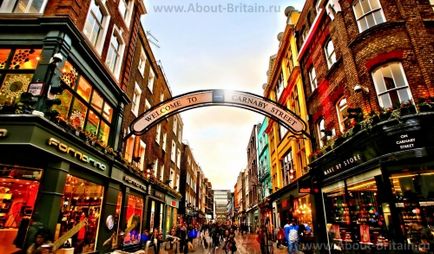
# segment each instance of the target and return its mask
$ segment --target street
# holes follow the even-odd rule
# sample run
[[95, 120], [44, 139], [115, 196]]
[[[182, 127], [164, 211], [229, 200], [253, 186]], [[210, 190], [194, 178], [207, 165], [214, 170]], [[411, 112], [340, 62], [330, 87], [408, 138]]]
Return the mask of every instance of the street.
[[[260, 248], [259, 244], [256, 240], [257, 234], [244, 234], [246, 235], [237, 234], [236, 239], [235, 237], [237, 249], [236, 253], [243, 254], [260, 254]], [[188, 252], [190, 253], [201, 254], [205, 254], [212, 253], [211, 249], [205, 250], [201, 247], [199, 248], [193, 252]], [[273, 249], [273, 253], [276, 254], [282, 254], [287, 253], [287, 252], [286, 248], [281, 247], [283, 248], [277, 249], [274, 245]], [[223, 249], [222, 250], [223, 243], [222, 243], [220, 248], [216, 250], [215, 254], [220, 254], [225, 253]]]

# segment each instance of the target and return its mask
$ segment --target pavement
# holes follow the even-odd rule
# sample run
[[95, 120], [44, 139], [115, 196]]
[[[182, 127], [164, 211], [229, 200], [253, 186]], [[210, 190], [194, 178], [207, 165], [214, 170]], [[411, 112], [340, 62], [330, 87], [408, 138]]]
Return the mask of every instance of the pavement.
[[[256, 240], [257, 234], [248, 234], [240, 235], [242, 234], [237, 234], [235, 239], [237, 248], [236, 254], [261, 254], [259, 243]], [[203, 249], [202, 246], [198, 246], [194, 252], [189, 251], [189, 253], [198, 254], [226, 254], [222, 248], [223, 244], [222, 242], [220, 249], [219, 247], [214, 253], [211, 249]], [[268, 254], [286, 254], [288, 253], [287, 249], [283, 247], [279, 249], [274, 244], [272, 252]]]

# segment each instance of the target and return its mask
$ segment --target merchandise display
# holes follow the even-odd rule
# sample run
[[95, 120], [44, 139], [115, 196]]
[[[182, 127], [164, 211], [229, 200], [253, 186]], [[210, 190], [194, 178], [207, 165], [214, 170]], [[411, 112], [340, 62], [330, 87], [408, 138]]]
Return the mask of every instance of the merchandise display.
[[96, 244], [96, 237], [98, 229], [103, 193], [103, 187], [85, 180], [69, 175], [68, 174], [65, 186], [64, 196], [62, 201], [62, 205], [59, 218], [60, 231], [55, 234], [61, 236], [80, 222], [86, 219], [88, 221], [87, 225], [79, 230], [72, 238], [72, 247], [80, 253], [86, 253], [94, 251]]

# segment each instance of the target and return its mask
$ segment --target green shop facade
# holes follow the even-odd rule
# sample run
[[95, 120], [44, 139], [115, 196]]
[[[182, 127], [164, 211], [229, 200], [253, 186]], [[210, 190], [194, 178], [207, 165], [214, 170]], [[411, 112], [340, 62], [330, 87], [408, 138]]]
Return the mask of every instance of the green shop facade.
[[318, 241], [325, 242], [334, 250], [323, 248], [321, 253], [332, 253], [338, 250], [344, 253], [409, 253], [431, 253], [433, 248], [434, 222], [434, 134], [432, 124], [434, 120], [434, 112], [412, 112], [408, 114], [393, 114], [384, 118], [380, 116], [374, 116], [351, 130], [351, 137], [337, 139], [332, 149], [315, 159], [310, 165], [310, 173], [312, 188], [321, 188], [319, 192], [314, 194], [314, 201], [317, 211], [314, 215], [314, 223]]
[[[27, 230], [31, 225], [41, 225], [51, 233], [52, 239], [57, 239], [79, 224], [83, 225], [70, 239], [75, 253], [105, 252], [113, 248], [134, 249], [138, 247], [142, 231], [149, 226], [150, 210], [147, 206], [147, 200], [157, 192], [162, 203], [160, 212], [162, 220], [169, 219], [170, 223], [159, 222], [163, 231], [172, 226], [179, 199], [176, 194], [168, 192], [161, 186], [149, 182], [143, 175], [124, 164], [118, 151], [122, 144], [120, 136], [124, 105], [130, 101], [112, 79], [73, 24], [68, 19], [36, 17], [22, 20], [0, 20], [0, 212], [0, 237], [3, 241], [0, 247], [0, 253], [11, 253], [27, 246], [25, 238]], [[52, 113], [54, 109], [59, 113], [56, 117]]]

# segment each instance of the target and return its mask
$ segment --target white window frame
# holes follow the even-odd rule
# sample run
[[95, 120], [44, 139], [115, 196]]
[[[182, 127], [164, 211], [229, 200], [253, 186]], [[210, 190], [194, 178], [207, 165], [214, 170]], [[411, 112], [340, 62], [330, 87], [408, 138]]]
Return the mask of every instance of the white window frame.
[[167, 141], [167, 133], [163, 133], [163, 138], [162, 147], [163, 151], [166, 151]]
[[[370, 28], [382, 23], [386, 22], [386, 19], [383, 12], [381, 4], [379, 0], [356, 0], [353, 4], [353, 13], [354, 13], [359, 30], [360, 33]], [[362, 1], [367, 3], [369, 6], [369, 10], [363, 10], [362, 7]], [[371, 26], [369, 26], [368, 21], [368, 19], [369, 19], [375, 23]], [[364, 25], [366, 26], [362, 26], [362, 21]]]
[[324, 51], [327, 62], [328, 67], [329, 69], [335, 64], [337, 60], [336, 57], [336, 53], [335, 48], [333, 42], [330, 37], [330, 39], [325, 43], [324, 47]]
[[151, 108], [151, 105], [148, 99], [145, 99], [145, 111]]
[[155, 140], [157, 144], [160, 144], [161, 130], [162, 127], [161, 124], [157, 124], [156, 131], [156, 135]]
[[142, 152], [140, 154], [140, 161], [138, 166], [140, 170], [140, 171], [144, 171], [145, 158], [146, 148], [146, 143], [142, 140], [140, 138], [140, 148], [138, 148], [142, 150]]
[[[341, 133], [343, 133], [346, 129], [345, 122], [348, 118], [348, 116], [345, 116], [344, 113], [347, 110], [348, 106], [346, 97], [342, 97], [337, 101], [336, 105], [336, 109], [339, 125]], [[345, 101], [345, 105], [341, 103]]]
[[177, 152], [177, 159], [176, 164], [178, 168], [180, 168], [181, 158], [181, 151], [178, 147]]
[[140, 105], [140, 103], [142, 91], [137, 83], [137, 81], [135, 84], [132, 101], [131, 102], [131, 112], [136, 116], [138, 116]]
[[326, 133], [323, 131], [321, 130], [325, 130], [325, 119], [323, 118], [321, 118], [317, 121], [316, 125], [317, 133], [319, 141], [319, 146], [320, 148], [324, 146], [325, 145], [324, 138], [326, 137]]
[[174, 135], [177, 135], [177, 119], [178, 118], [174, 117], [173, 124], [173, 131]]
[[178, 139], [181, 144], [182, 142], [182, 133], [181, 124], [178, 129]]
[[175, 183], [175, 179], [176, 181], [175, 176], [176, 178], [175, 173], [175, 172], [173, 168], [170, 168], [170, 171], [169, 180], [171, 180], [169, 184], [169, 185], [172, 189], [175, 185], [174, 185]]
[[153, 93], [153, 89], [155, 78], [155, 73], [153, 69], [152, 70], [152, 66], [150, 66], [149, 71], [148, 78], [148, 82], [147, 86], [151, 93]]
[[283, 93], [283, 91], [285, 87], [285, 81], [284, 77], [283, 72], [281, 72], [278, 81], [277, 79], [276, 90], [276, 101], [279, 101], [280, 98]]
[[[122, 37], [122, 31], [119, 29], [115, 27], [112, 32], [110, 43], [109, 47], [107, 51], [107, 55], [105, 63], [108, 68], [114, 75], [117, 80], [119, 79], [120, 72], [122, 65], [124, 51], [125, 47], [125, 43]], [[117, 39], [119, 43], [119, 45], [118, 50], [114, 52], [116, 52], [117, 57], [113, 67], [111, 67], [111, 63], [107, 61], [111, 60], [109, 58], [109, 56], [112, 49], [113, 51], [112, 43]]]
[[434, 12], [434, 0], [431, 0], [429, 1], [431, 6]]
[[139, 61], [138, 65], [138, 69], [140, 73], [142, 76], [143, 77], [144, 77], [146, 65], [147, 59], [147, 57], [143, 47], [141, 47], [141, 52]]
[[[0, 13], [20, 13], [22, 12], [13, 12], [14, 8], [15, 7], [19, 4], [17, 3], [21, 1], [19, 0], [4, 0], [1, 6], [0, 7]], [[48, 0], [44, 0], [40, 8], [37, 12], [30, 12], [31, 7], [35, 0], [29, 0], [26, 7], [25, 6], [25, 10], [23, 13], [43, 13], [47, 4]]]
[[171, 154], [171, 158], [172, 162], [174, 162], [175, 164], [176, 160], [176, 144], [174, 140], [172, 140]]
[[[132, 15], [133, 5], [134, 7], [134, 1], [132, 0], [119, 0], [118, 8], [120, 15], [123, 19], [127, 27], [129, 28]], [[122, 15], [120, 7], [120, 2], [124, 2], [125, 4], [125, 11], [124, 15]]]
[[134, 149], [135, 135], [133, 135], [127, 139], [126, 142], [124, 154], [124, 158], [129, 162], [131, 162], [133, 158], [134, 153]]
[[90, 35], [86, 34], [84, 28], [83, 29], [83, 33], [88, 39], [90, 43], [95, 49], [97, 53], [101, 56], [104, 44], [105, 38], [106, 38], [109, 24], [110, 18], [109, 12], [105, 5], [105, 1], [96, 0], [92, 0], [91, 2], [91, 6], [89, 8], [84, 27], [86, 27], [87, 22], [91, 21], [90, 20], [90, 16], [92, 15], [91, 10], [92, 12], [92, 7], [99, 8], [104, 17], [102, 23], [102, 28], [98, 35], [95, 43], [94, 44], [91, 40]]
[[161, 93], [160, 96], [160, 102], [164, 101], [164, 93]]
[[158, 161], [160, 160], [156, 159], [155, 158], [154, 165], [154, 169], [153, 167], [154, 173], [154, 177], [157, 178], [158, 178], [158, 168], [159, 170], [158, 165]]
[[160, 179], [162, 182], [164, 179], [164, 164], [162, 164], [160, 168], [161, 172], [159, 180]]
[[[374, 69], [371, 73], [380, 107], [385, 108], [392, 108], [394, 105], [391, 96], [390, 97], [391, 92], [396, 92], [399, 102], [399, 104], [409, 102], [407, 101], [412, 101], [412, 95], [402, 64], [399, 62], [389, 62]], [[385, 74], [387, 74], [389, 79], [391, 78], [395, 87], [388, 89], [386, 85]], [[405, 99], [404, 94], [406, 97]]]
[[312, 92], [317, 89], [318, 85], [317, 80], [316, 71], [313, 65], [312, 65], [308, 72], [309, 77], [309, 81], [311, 88], [311, 90]]

